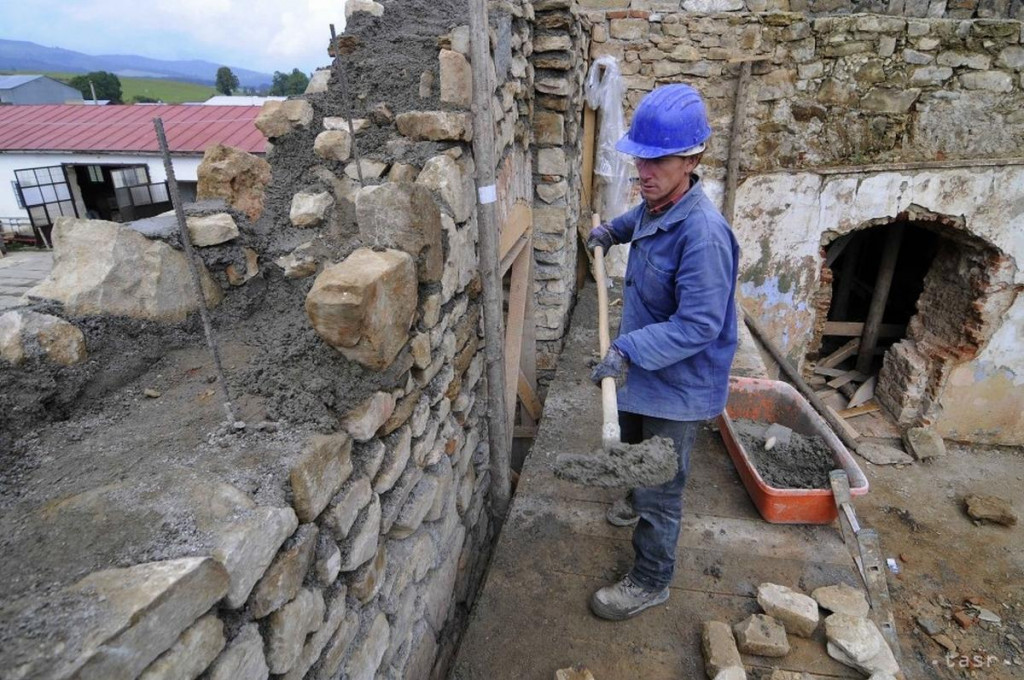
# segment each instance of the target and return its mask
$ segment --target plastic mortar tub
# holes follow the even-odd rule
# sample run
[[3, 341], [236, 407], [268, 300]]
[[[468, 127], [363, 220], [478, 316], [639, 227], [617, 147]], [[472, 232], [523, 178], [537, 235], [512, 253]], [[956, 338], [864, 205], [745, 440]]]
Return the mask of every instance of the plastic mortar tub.
[[767, 484], [758, 472], [739, 439], [733, 426], [733, 419], [744, 419], [781, 424], [804, 436], [820, 436], [832, 451], [836, 467], [846, 470], [852, 496], [860, 496], [868, 493], [869, 485], [863, 472], [849, 452], [823, 419], [797, 390], [787, 383], [778, 381], [738, 377], [730, 377], [730, 392], [725, 412], [718, 419], [722, 438], [744, 485], [762, 517], [770, 523], [809, 524], [828, 524], [836, 519], [837, 513], [831, 489], [778, 489]]

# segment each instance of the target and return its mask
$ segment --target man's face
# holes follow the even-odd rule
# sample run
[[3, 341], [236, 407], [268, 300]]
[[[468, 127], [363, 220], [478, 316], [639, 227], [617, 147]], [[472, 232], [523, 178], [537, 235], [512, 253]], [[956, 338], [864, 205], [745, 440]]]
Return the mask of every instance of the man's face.
[[640, 181], [640, 190], [643, 197], [649, 204], [656, 204], [670, 197], [682, 187], [688, 187], [691, 173], [695, 170], [699, 156], [680, 157], [676, 156], [666, 156], [653, 159], [636, 158], [635, 163]]

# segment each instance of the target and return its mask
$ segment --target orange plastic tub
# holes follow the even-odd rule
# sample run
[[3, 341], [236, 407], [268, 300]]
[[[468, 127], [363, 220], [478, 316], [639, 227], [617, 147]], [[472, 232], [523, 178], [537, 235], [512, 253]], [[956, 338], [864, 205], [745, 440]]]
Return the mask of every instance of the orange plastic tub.
[[719, 426], [724, 442], [745, 487], [763, 518], [772, 523], [805, 524], [828, 524], [836, 519], [837, 513], [831, 489], [781, 489], [770, 486], [762, 479], [737, 436], [732, 423], [733, 419], [746, 419], [781, 424], [802, 435], [822, 437], [833, 453], [836, 466], [845, 470], [849, 479], [852, 497], [868, 493], [869, 485], [863, 472], [849, 452], [823, 419], [792, 386], [784, 382], [750, 378], [730, 377], [730, 393], [725, 413], [719, 417]]

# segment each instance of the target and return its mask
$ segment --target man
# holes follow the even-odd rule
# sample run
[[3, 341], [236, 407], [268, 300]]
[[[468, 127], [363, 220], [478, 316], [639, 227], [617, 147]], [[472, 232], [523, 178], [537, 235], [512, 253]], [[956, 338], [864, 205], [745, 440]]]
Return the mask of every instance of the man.
[[672, 439], [679, 458], [679, 472], [672, 481], [653, 488], [638, 488], [611, 507], [607, 519], [618, 526], [636, 525], [633, 533], [634, 567], [621, 581], [596, 591], [589, 602], [595, 615], [610, 620], [623, 620], [668, 600], [682, 513], [682, 493], [688, 477], [689, 454], [702, 423], [723, 411], [728, 393], [728, 374], [737, 344], [737, 323], [734, 298], [740, 250], [727, 222], [704, 193], [702, 182], [695, 172], [711, 133], [702, 97], [689, 85], [675, 84], [657, 88], [640, 101], [628, 132], [617, 144], [617, 150], [635, 157], [643, 202], [625, 214], [591, 231], [587, 246], [607, 248], [616, 243], [632, 244], [624, 280], [621, 332], [591, 376], [597, 385], [604, 376], [616, 377], [622, 441], [633, 444], [658, 435]]

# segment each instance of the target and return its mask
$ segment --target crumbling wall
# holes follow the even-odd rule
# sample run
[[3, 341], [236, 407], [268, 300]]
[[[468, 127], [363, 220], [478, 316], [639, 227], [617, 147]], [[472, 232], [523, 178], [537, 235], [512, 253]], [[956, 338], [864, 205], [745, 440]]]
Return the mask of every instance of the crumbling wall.
[[[333, 45], [345, 69], [317, 72], [304, 96], [267, 105], [256, 123], [269, 140], [267, 162], [220, 149], [209, 152], [200, 179], [201, 202], [187, 209], [213, 236], [198, 249], [216, 307], [211, 311], [238, 423], [223, 423], [213, 371], [181, 271], [180, 246], [171, 216], [130, 226], [70, 222], [69, 240], [100, 232], [139, 248], [113, 248], [124, 261], [72, 258], [36, 294], [33, 309], [54, 319], [25, 315], [0, 323], [5, 340], [0, 376], [25, 390], [4, 403], [17, 416], [4, 435], [3, 529], [5, 573], [22, 575], [4, 583], [0, 662], [17, 677], [179, 677], [238, 678], [443, 677], [487, 561], [495, 527], [488, 510], [490, 484], [472, 142], [468, 16], [465, 2], [353, 2], [346, 33]], [[500, 213], [531, 197], [532, 7], [515, 1], [490, 8]], [[141, 288], [136, 271], [159, 284], [170, 270], [175, 288], [160, 288], [151, 308], [102, 306]], [[96, 294], [83, 298], [75, 279], [90, 266]], [[132, 369], [109, 379], [126, 358]], [[68, 346], [48, 346], [59, 334]]]

